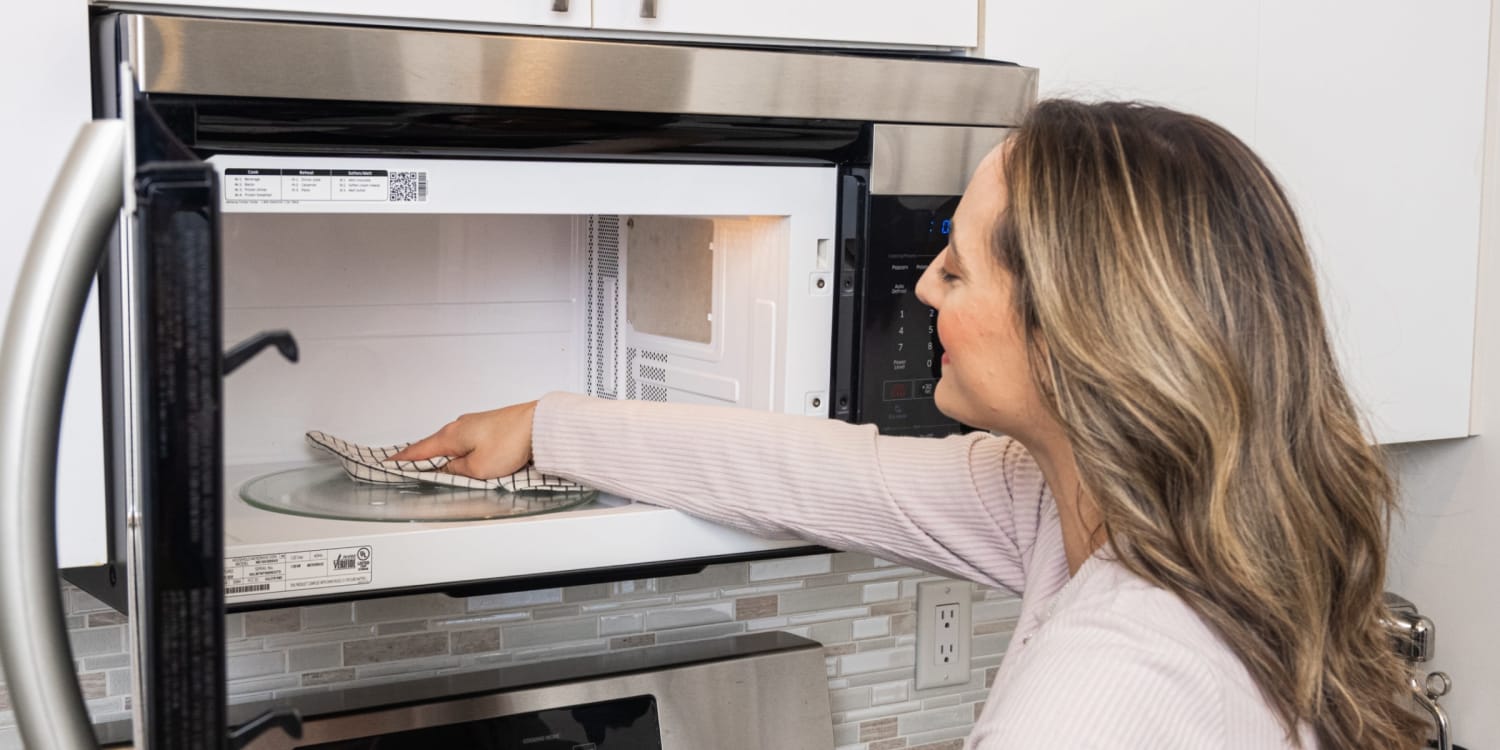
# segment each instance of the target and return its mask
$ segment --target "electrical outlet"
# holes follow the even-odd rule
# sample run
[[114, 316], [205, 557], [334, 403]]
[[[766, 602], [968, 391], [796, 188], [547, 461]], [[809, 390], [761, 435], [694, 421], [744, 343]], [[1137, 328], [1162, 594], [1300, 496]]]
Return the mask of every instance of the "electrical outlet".
[[966, 582], [944, 580], [918, 584], [917, 599], [916, 656], [915, 688], [922, 689], [967, 683], [970, 679], [972, 585]]

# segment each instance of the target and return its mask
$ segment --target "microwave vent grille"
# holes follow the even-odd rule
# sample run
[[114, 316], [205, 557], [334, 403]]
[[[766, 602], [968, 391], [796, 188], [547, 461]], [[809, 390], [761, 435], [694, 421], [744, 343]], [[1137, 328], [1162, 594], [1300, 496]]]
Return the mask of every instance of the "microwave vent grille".
[[[667, 390], [665, 386], [666, 376], [666, 371], [663, 367], [646, 364], [641, 364], [639, 371], [640, 377], [647, 380], [642, 384], [640, 399], [648, 401], [667, 401]], [[642, 359], [651, 362], [665, 364], [669, 356], [665, 353], [646, 350], [639, 353]]]
[[588, 271], [585, 293], [587, 338], [585, 371], [586, 377], [586, 392], [590, 395], [612, 399], [617, 397], [616, 368], [620, 327], [619, 309], [621, 301], [619, 252], [620, 248], [619, 216], [603, 215], [588, 218], [586, 260]]
[[626, 360], [627, 364], [626, 371], [626, 399], [634, 400], [638, 398], [638, 383], [635, 374], [637, 351], [636, 347], [627, 347]]

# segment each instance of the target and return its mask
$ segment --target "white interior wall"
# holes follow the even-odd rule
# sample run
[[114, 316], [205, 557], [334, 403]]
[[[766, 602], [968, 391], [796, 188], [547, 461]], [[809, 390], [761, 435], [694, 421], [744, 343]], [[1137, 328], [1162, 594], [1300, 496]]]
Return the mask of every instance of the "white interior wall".
[[359, 443], [382, 445], [421, 438], [453, 416], [535, 398], [554, 389], [582, 391], [583, 336], [577, 325], [583, 278], [577, 220], [569, 216], [226, 214], [224, 218], [224, 339], [226, 348], [263, 330], [288, 329], [298, 340], [301, 361], [293, 365], [268, 349], [230, 375], [225, 382], [226, 458], [231, 464], [305, 460], [312, 457], [301, 436], [308, 430], [321, 430]]
[[1500, 747], [1500, 642], [1496, 642], [1500, 615], [1500, 539], [1500, 390], [1500, 0], [1492, 1], [1485, 147], [1472, 414], [1474, 438], [1402, 446], [1392, 451], [1402, 488], [1405, 514], [1394, 526], [1389, 588], [1406, 596], [1437, 624], [1437, 657], [1428, 667], [1448, 672], [1453, 680], [1452, 692], [1441, 700], [1453, 720], [1456, 741], [1469, 748]]

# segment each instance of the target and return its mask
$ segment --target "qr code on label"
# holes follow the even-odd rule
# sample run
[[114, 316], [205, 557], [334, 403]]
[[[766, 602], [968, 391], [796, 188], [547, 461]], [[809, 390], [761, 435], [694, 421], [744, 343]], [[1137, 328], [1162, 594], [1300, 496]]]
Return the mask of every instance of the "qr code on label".
[[393, 202], [418, 202], [427, 200], [427, 172], [389, 172], [389, 199]]

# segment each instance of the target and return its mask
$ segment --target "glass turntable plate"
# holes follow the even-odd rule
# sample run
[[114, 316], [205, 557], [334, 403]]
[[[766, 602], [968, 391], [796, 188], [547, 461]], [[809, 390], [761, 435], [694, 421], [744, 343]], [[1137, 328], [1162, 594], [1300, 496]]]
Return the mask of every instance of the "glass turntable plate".
[[238, 489], [241, 497], [253, 507], [295, 515], [341, 520], [405, 522], [437, 522], [468, 521], [533, 515], [567, 510], [593, 501], [600, 493], [591, 489], [562, 492], [519, 491], [513, 492], [491, 489], [471, 489], [422, 483], [404, 485], [359, 483], [351, 480], [340, 466], [323, 464], [267, 474], [247, 481]]

